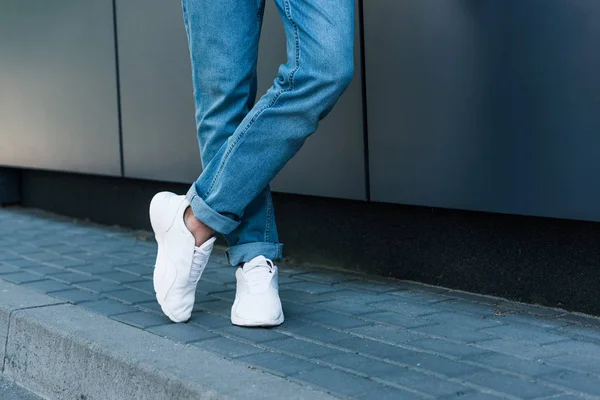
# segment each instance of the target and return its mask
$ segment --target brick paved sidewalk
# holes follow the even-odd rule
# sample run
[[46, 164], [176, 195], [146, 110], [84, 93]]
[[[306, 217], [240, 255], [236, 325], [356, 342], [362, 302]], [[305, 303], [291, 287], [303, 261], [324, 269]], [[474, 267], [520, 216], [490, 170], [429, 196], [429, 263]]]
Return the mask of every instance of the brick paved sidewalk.
[[272, 330], [238, 328], [231, 325], [228, 317], [235, 291], [234, 269], [226, 265], [223, 251], [217, 250], [198, 287], [197, 301], [192, 320], [187, 324], [172, 324], [162, 315], [153, 295], [152, 274], [156, 245], [147, 234], [81, 222], [33, 210], [10, 208], [0, 210], [0, 278], [65, 300], [115, 320], [191, 346], [196, 346], [269, 373], [325, 390], [342, 398], [373, 399], [600, 399], [600, 320], [574, 314], [416, 284], [374, 278], [328, 270], [285, 266], [280, 267], [280, 288], [287, 323]]

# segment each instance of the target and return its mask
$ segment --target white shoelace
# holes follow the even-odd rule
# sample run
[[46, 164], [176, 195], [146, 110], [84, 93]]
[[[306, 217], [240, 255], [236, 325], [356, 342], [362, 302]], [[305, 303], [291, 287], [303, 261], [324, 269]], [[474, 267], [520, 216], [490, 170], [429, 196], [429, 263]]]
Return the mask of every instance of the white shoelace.
[[206, 267], [207, 261], [207, 254], [199, 247], [195, 247], [194, 256], [193, 254], [192, 263], [189, 280], [189, 283], [194, 285], [197, 284], [203, 272]]
[[258, 293], [265, 292], [269, 288], [271, 281], [273, 269], [273, 265], [270, 260], [266, 260], [266, 263], [263, 263], [255, 265], [248, 265], [243, 268], [245, 278], [249, 288], [250, 292], [254, 293]]

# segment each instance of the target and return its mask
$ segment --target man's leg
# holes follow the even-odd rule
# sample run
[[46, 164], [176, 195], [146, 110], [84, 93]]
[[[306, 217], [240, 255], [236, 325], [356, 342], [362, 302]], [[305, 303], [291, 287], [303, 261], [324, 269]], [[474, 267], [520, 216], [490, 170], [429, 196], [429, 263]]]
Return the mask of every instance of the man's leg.
[[[252, 107], [256, 92], [256, 63], [263, 4], [260, 0], [226, 0], [217, 2], [206, 0], [181, 0], [193, 67], [194, 92], [200, 147], [204, 164], [209, 164]], [[175, 322], [183, 322], [190, 318], [195, 299], [196, 285], [208, 261], [214, 240], [211, 233], [200, 240], [192, 234], [183, 217], [191, 211], [186, 197], [164, 192], [153, 197], [150, 209], [150, 216], [158, 245], [158, 251], [154, 275], [154, 285], [158, 301], [165, 314]], [[270, 194], [266, 185], [250, 204], [242, 222], [228, 237], [233, 244], [233, 252], [239, 254], [254, 249], [275, 257], [279, 248], [270, 205]]]
[[[258, 47], [264, 4], [264, 0], [223, 1], [217, 3], [206, 0], [182, 0], [183, 15], [190, 48], [198, 138], [203, 164], [208, 165], [225, 143], [234, 133], [254, 104], [256, 96], [256, 67]], [[278, 237], [270, 191], [267, 184], [263, 189], [246, 208], [237, 228], [224, 236], [230, 246], [227, 252], [229, 260], [234, 266], [250, 260], [257, 255], [263, 255], [271, 260], [281, 258], [282, 245], [278, 241]]]
[[[210, 161], [187, 195], [197, 226], [191, 229], [196, 239], [209, 237], [214, 231], [229, 235], [243, 225], [248, 208], [285, 164], [300, 148], [308, 136], [316, 130], [318, 123], [332, 108], [351, 80], [353, 72], [354, 2], [350, 0], [276, 0], [286, 30], [288, 62], [280, 67], [278, 77], [271, 88], [256, 104]], [[251, 246], [238, 260], [245, 264], [236, 272], [237, 290], [231, 317], [234, 325], [253, 326], [271, 326], [283, 323], [283, 314], [278, 294], [277, 269], [264, 253], [265, 249]]]
[[254, 106], [235, 131], [219, 149], [190, 190], [188, 195], [195, 217], [208, 227], [220, 233], [229, 234], [242, 224], [244, 213], [249, 204], [259, 195], [290, 158], [300, 149], [306, 138], [316, 130], [318, 123], [332, 108], [351, 80], [353, 72], [354, 5], [353, 0], [276, 0], [284, 25], [287, 38], [287, 63], [280, 67], [278, 76], [271, 88]]

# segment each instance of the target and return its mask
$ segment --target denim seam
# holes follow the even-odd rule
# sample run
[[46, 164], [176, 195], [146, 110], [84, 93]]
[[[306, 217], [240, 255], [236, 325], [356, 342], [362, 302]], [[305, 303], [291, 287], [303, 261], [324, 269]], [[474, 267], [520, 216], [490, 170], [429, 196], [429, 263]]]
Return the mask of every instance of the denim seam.
[[240, 133], [230, 145], [227, 150], [211, 184], [205, 194], [205, 199], [209, 196], [220, 177], [224, 168], [226, 162], [234, 149], [247, 132], [253, 125], [263, 112], [272, 107], [276, 103], [283, 93], [288, 92], [294, 89], [294, 76], [299, 68], [299, 63], [300, 49], [298, 29], [296, 24], [293, 20], [291, 13], [291, 8], [289, 0], [285, 0], [285, 13], [294, 30], [295, 44], [295, 48], [296, 52], [295, 57], [295, 68], [290, 73], [288, 78], [290, 83], [288, 89], [280, 89], [274, 96], [268, 104], [256, 113], [248, 123], [244, 130]]
[[265, 191], [267, 206], [266, 222], [265, 227], [265, 242], [270, 242], [270, 226], [272, 207], [272, 201], [271, 201], [269, 189], [267, 188]]

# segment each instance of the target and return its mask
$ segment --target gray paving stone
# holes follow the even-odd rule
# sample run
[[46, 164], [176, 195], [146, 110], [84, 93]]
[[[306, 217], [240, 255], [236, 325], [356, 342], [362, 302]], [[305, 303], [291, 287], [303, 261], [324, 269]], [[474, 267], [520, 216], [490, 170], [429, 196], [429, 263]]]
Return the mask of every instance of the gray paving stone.
[[323, 358], [323, 361], [328, 363], [354, 371], [359, 374], [362, 374], [368, 377], [378, 377], [384, 374], [389, 375], [396, 373], [402, 373], [403, 367], [385, 362], [365, 357], [357, 354], [349, 353], [339, 353], [341, 354], [331, 355]]
[[120, 285], [105, 281], [97, 280], [93, 281], [85, 282], [74, 284], [74, 286], [80, 288], [96, 293], [101, 293], [114, 291], [123, 289], [124, 288]]
[[169, 319], [165, 316], [160, 316], [155, 314], [142, 311], [136, 311], [131, 313], [121, 314], [111, 316], [112, 319], [143, 329], [166, 324], [171, 323]]
[[596, 358], [600, 358], [600, 344], [585, 342], [574, 340], [567, 340], [567, 341], [551, 344], [542, 347], [549, 352], [557, 352], [571, 354], [577, 354], [584, 355], [590, 357]]
[[594, 374], [600, 377], [600, 359], [587, 357], [577, 354], [570, 354], [551, 358], [543, 359], [544, 362], [556, 368], [554, 369], [570, 369], [589, 374]]
[[121, 266], [116, 266], [115, 269], [121, 271], [140, 276], [149, 275], [153, 274], [154, 268], [154, 264], [147, 265], [135, 264], [128, 264]]
[[106, 266], [95, 264], [81, 264], [83, 265], [68, 267], [70, 269], [81, 273], [90, 275], [95, 276], [99, 274], [115, 272], [114, 268], [110, 266]]
[[226, 338], [220, 336], [220, 338], [205, 340], [193, 343], [192, 345], [210, 351], [223, 355], [230, 358], [234, 358], [246, 356], [253, 354], [260, 353], [262, 350], [256, 347]]
[[384, 293], [393, 292], [398, 290], [398, 288], [392, 285], [392, 282], [388, 283], [379, 283], [370, 281], [360, 280], [353, 280], [355, 281], [346, 282], [336, 285], [336, 287], [342, 287], [351, 289], [363, 292], [367, 292]]
[[312, 363], [282, 354], [265, 351], [260, 353], [255, 354], [238, 358], [238, 360], [242, 361], [250, 365], [258, 367], [260, 369], [279, 376], [288, 376], [296, 374], [300, 372], [313, 369], [320, 365], [318, 360], [314, 363]]
[[138, 290], [144, 292], [148, 294], [154, 295], [155, 291], [154, 290], [153, 281], [148, 279], [149, 280], [146, 280], [135, 282], [128, 283], [124, 285], [124, 286]]
[[557, 319], [562, 322], [575, 323], [581, 325], [595, 327], [600, 328], [600, 317], [596, 317], [588, 316], [577, 314], [567, 314], [559, 317]]
[[128, 304], [134, 304], [152, 301], [155, 301], [155, 296], [132, 289], [124, 289], [126, 290], [121, 290], [109, 292], [105, 293], [105, 296], [114, 299], [121, 301]]
[[336, 300], [326, 301], [318, 303], [318, 307], [327, 310], [339, 312], [352, 315], [358, 315], [377, 312], [379, 310], [367, 304], [359, 299], [361, 298], [357, 298], [353, 300]]
[[371, 338], [371, 339], [378, 340], [394, 344], [405, 343], [422, 338], [416, 334], [411, 330], [402, 330], [395, 327], [373, 325], [369, 326], [354, 328], [349, 330], [350, 332]]
[[503, 322], [496, 318], [483, 318], [480, 316], [475, 316], [464, 314], [459, 314], [447, 313], [439, 313], [428, 315], [421, 319], [430, 324], [441, 324], [453, 327], [458, 326], [469, 329], [476, 330], [504, 325]]
[[539, 346], [503, 339], [494, 340], [478, 343], [476, 346], [487, 350], [510, 355], [526, 359], [540, 359], [540, 358], [557, 356], [565, 353], [566, 352], [559, 349], [549, 349]]
[[68, 290], [50, 293], [50, 296], [69, 301], [70, 303], [77, 304], [84, 302], [93, 301], [97, 301], [103, 299], [103, 297], [93, 293], [86, 291], [82, 290], [72, 289], [73, 290]]
[[561, 328], [557, 330], [557, 333], [562, 334], [569, 337], [581, 340], [593, 342], [600, 342], [600, 329], [596, 327], [591, 327], [575, 325], [569, 325]]
[[52, 280], [42, 280], [40, 281], [31, 282], [23, 284], [23, 286], [42, 292], [47, 294], [52, 292], [66, 290], [72, 287], [64, 283]]
[[463, 343], [471, 343], [494, 339], [497, 338], [487, 332], [479, 332], [457, 326], [453, 326], [450, 330], [447, 325], [437, 324], [439, 325], [433, 325], [416, 328], [413, 330], [426, 334]]
[[413, 350], [406, 349], [371, 340], [359, 338], [354, 338], [352, 339], [348, 339], [337, 342], [335, 345], [346, 349], [350, 351], [373, 356], [400, 363], [403, 358], [412, 355]]
[[64, 273], [54, 274], [47, 277], [64, 283], [71, 284], [91, 281], [96, 279], [87, 275], [71, 272], [62, 272]]
[[221, 328], [215, 330], [216, 333], [232, 336], [236, 338], [240, 338], [251, 342], [258, 343], [263, 343], [272, 341], [276, 340], [280, 340], [288, 338], [286, 335], [279, 333], [272, 329], [252, 328], [244, 328], [236, 326], [229, 326]]
[[380, 400], [419, 400], [423, 397], [418, 397], [414, 394], [410, 392], [400, 389], [388, 386], [380, 386], [376, 388], [363, 393], [352, 396], [354, 398], [360, 400], [371, 400], [375, 399]]
[[24, 268], [24, 269], [38, 266], [42, 266], [44, 264], [35, 261], [29, 260], [22, 258], [20, 258], [16, 260], [5, 261], [4, 260], [3, 265], [7, 265], [18, 268]]
[[438, 378], [434, 376], [426, 374], [405, 368], [401, 373], [394, 373], [378, 377], [382, 380], [432, 396], [440, 397], [443, 396], [457, 396], [468, 393], [471, 389], [463, 385], [453, 382]]
[[414, 351], [410, 354], [397, 361], [400, 363], [405, 364], [411, 367], [426, 370], [434, 373], [448, 376], [454, 378], [474, 373], [483, 369], [483, 368], [456, 361], [426, 353]]
[[220, 300], [202, 302], [198, 302], [197, 298], [195, 308], [201, 309], [228, 317], [230, 316], [231, 312], [232, 303], [227, 301]]
[[462, 378], [465, 381], [478, 385], [482, 387], [492, 389], [498, 392], [504, 393], [526, 399], [532, 399], [559, 394], [559, 391], [528, 380], [520, 379], [512, 376], [500, 374], [495, 372], [481, 372]]
[[216, 283], [201, 279], [198, 283], [196, 290], [196, 292], [208, 294], [221, 292], [228, 291], [234, 291], [236, 287], [228, 286], [222, 283]]
[[156, 300], [145, 302], [135, 304], [135, 307], [143, 310], [155, 313], [157, 313], [161, 315], [163, 314], [161, 307]]
[[18, 273], [13, 273], [2, 275], [2, 279], [12, 283], [18, 284], [22, 284], [37, 281], [44, 280], [44, 277], [35, 274], [31, 274], [27, 272], [16, 272]]
[[351, 281], [357, 279], [355, 275], [349, 274], [340, 273], [336, 273], [329, 271], [322, 272], [309, 272], [298, 274], [294, 274], [294, 278], [301, 280], [321, 283], [332, 284], [346, 282]]
[[[448, 340], [438, 339], [422, 339], [410, 342], [410, 345], [417, 348], [434, 352], [459, 358], [469, 357], [487, 352], [486, 350], [466, 344], [459, 344], [446, 341]], [[490, 343], [489, 342], [482, 342], [484, 343]]]
[[311, 294], [323, 294], [338, 291], [344, 289], [325, 284], [312, 282], [298, 282], [294, 283], [281, 285], [281, 289], [290, 290], [294, 290], [304, 292]]
[[310, 342], [294, 338], [286, 338], [288, 339], [265, 343], [264, 345], [269, 348], [274, 349], [281, 352], [293, 354], [309, 358], [318, 358], [340, 353], [340, 351], [335, 349], [323, 346]]
[[292, 290], [286, 289], [282, 286], [280, 289], [280, 297], [283, 302], [292, 302], [302, 304], [308, 304], [315, 303], [327, 300], [331, 300], [330, 293], [329, 295], [325, 295], [309, 294], [305, 292], [296, 290]]
[[213, 333], [196, 326], [187, 324], [179, 324], [173, 324], [163, 325], [147, 329], [148, 331], [163, 337], [169, 338], [169, 339], [184, 343], [189, 343], [201, 340], [219, 337]]
[[16, 267], [4, 264], [0, 264], [0, 275], [10, 274], [19, 272], [22, 270]]
[[61, 268], [49, 266], [39, 266], [35, 267], [27, 268], [27, 272], [33, 273], [45, 276], [46, 275], [51, 275], [65, 272], [65, 270]]
[[[498, 400], [505, 397], [496, 396], [491, 394], [474, 391], [456, 396], [445, 396], [439, 399], [441, 400]], [[554, 400], [554, 397], [551, 398]]]
[[201, 311], [200, 310], [192, 312], [192, 317], [188, 323], [197, 325], [211, 329], [216, 328], [227, 326], [231, 326], [231, 321], [229, 317], [225, 318], [225, 317], [218, 316]]
[[298, 304], [285, 301], [282, 301], [282, 305], [284, 313], [287, 319], [299, 317], [303, 315], [314, 313], [322, 311], [321, 309], [312, 307], [308, 305], [304, 304]]
[[306, 382], [334, 393], [349, 396], [356, 394], [374, 390], [380, 386], [374, 381], [358, 376], [347, 373], [346, 372], [325, 367], [318, 367], [311, 370], [299, 372], [293, 376], [296, 379]]
[[137, 311], [136, 309], [131, 306], [124, 304], [114, 300], [108, 299], [104, 299], [98, 301], [82, 303], [81, 306], [102, 315], [109, 316], [120, 314], [129, 313]]
[[49, 261], [45, 261], [44, 264], [47, 265], [56, 266], [62, 268], [75, 268], [75, 267], [79, 268], [91, 264], [85, 263], [87, 262], [67, 258], [65, 257], [58, 259]]
[[337, 313], [326, 311], [321, 312], [313, 313], [301, 316], [301, 318], [309, 321], [318, 323], [326, 326], [333, 327], [339, 329], [348, 329], [357, 327], [370, 325], [371, 323], [366, 321], [350, 317], [345, 316]]
[[401, 302], [396, 300], [380, 301], [368, 304], [373, 307], [377, 310], [384, 311], [389, 311], [410, 316], [424, 316], [440, 312], [440, 309], [432, 306], [418, 304], [414, 304], [406, 302]]
[[540, 345], [567, 340], [570, 338], [565, 335], [557, 335], [545, 329], [539, 329], [535, 327], [521, 325], [521, 324], [512, 323], [507, 325], [490, 328], [483, 331], [499, 337], [508, 338], [522, 342], [536, 344]]
[[97, 276], [102, 279], [111, 281], [119, 284], [135, 282], [140, 281], [141, 277], [134, 275], [128, 273], [115, 271], [116, 272], [102, 273], [98, 274]]
[[40, 262], [51, 261], [59, 260], [62, 258], [59, 254], [43, 251], [39, 252], [38, 252], [30, 254], [27, 254], [24, 256], [28, 259]]
[[533, 377], [556, 372], [558, 368], [538, 361], [521, 359], [511, 356], [498, 353], [487, 353], [470, 358], [469, 360], [483, 365], [504, 370], [505, 371]]
[[381, 324], [389, 325], [408, 329], [433, 324], [434, 322], [428, 320], [423, 317], [416, 317], [404, 315], [396, 313], [389, 311], [383, 311], [370, 314], [361, 315], [361, 319], [364, 319]]
[[318, 326], [295, 319], [288, 319], [288, 321], [276, 329], [279, 331], [298, 336], [330, 344], [343, 340], [352, 338], [354, 337], [346, 333]]

